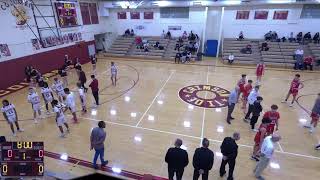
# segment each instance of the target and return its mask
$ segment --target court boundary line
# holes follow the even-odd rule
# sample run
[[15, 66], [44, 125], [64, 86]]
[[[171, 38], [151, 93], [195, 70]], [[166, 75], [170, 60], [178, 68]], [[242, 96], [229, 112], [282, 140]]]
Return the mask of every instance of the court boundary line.
[[[206, 112], [206, 108], [203, 108], [203, 116], [202, 120], [201, 135], [200, 142], [199, 146], [201, 147], [203, 138], [204, 138], [204, 130], [205, 120]], [[206, 85], [208, 85], [209, 78], [208, 73], [209, 75], [209, 66], [207, 67], [206, 80]], [[205, 99], [207, 99], [208, 90], [207, 92], [206, 90], [205, 95]]]
[[143, 114], [140, 119], [135, 126], [136, 127], [138, 127], [141, 122], [146, 114], [149, 110], [153, 104], [154, 102], [158, 97], [168, 82], [171, 78], [172, 76], [175, 72], [176, 71], [172, 71], [167, 79], [160, 89], [159, 89], [157, 93], [146, 110]]
[[[187, 137], [195, 139], [201, 139], [201, 137], [200, 137], [189, 135], [178, 133], [167, 131], [159, 130], [157, 129], [147, 128], [139, 126], [137, 127], [133, 125], [126, 124], [109, 121], [105, 120], [101, 120], [92, 118], [82, 117], [77, 117], [80, 118], [98, 122], [99, 121], [103, 121], [109, 124], [113, 124], [115, 125], [128, 127], [145, 130], [155, 132], [167, 134], [180, 136]], [[309, 155], [299, 154], [300, 153], [295, 153], [284, 151], [275, 150], [275, 152], [281, 154], [285, 154], [298, 157], [302, 157], [312, 159], [320, 160], [320, 157], [313, 156]], [[223, 142], [220, 140], [210, 139], [208, 140], [213, 142], [213, 144], [219, 144], [219, 145]], [[253, 148], [253, 145], [242, 144], [238, 144], [238, 146], [248, 148]], [[70, 116], [72, 115], [68, 115], [66, 116]]]

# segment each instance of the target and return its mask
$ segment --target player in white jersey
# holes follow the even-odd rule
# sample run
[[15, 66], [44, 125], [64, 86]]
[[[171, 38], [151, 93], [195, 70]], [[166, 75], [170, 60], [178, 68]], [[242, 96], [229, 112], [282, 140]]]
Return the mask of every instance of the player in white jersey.
[[50, 114], [48, 106], [49, 102], [51, 105], [51, 103], [54, 98], [53, 99], [53, 94], [51, 88], [47, 86], [49, 85], [45, 82], [43, 85], [43, 87], [41, 89], [42, 96], [44, 100], [46, 106], [47, 114]]
[[118, 67], [116, 67], [114, 62], [111, 62], [111, 77], [112, 85], [116, 86], [117, 76], [117, 70], [118, 72], [117, 68]]
[[69, 133], [70, 132], [68, 123], [67, 122], [64, 115], [64, 110], [65, 106], [61, 104], [59, 104], [57, 100], [53, 100], [52, 103], [53, 109], [56, 114], [56, 122], [59, 129], [61, 133], [60, 137], [65, 137], [65, 134], [62, 126], [63, 126], [64, 124], [67, 129], [67, 133]]
[[34, 113], [34, 117], [35, 123], [38, 123], [37, 118], [37, 111], [39, 116], [41, 119], [41, 107], [40, 98], [38, 94], [37, 93], [34, 88], [29, 88], [28, 101], [28, 102], [32, 104], [32, 106]]
[[18, 118], [16, 110], [14, 105], [9, 103], [9, 101], [8, 100], [4, 100], [2, 101], [3, 107], [1, 108], [1, 112], [2, 112], [5, 119], [6, 119], [10, 126], [13, 136], [17, 136], [16, 135], [13, 124], [15, 124], [18, 132], [22, 132], [23, 130], [24, 129], [20, 129], [18, 122]]
[[59, 78], [54, 78], [54, 82], [52, 86], [53, 91], [54, 90], [58, 97], [60, 103], [62, 103], [66, 95], [64, 91], [64, 87], [63, 82], [58, 79]]
[[80, 82], [78, 82], [77, 85], [80, 99], [82, 108], [82, 112], [85, 113], [87, 112], [86, 105], [86, 98], [85, 94], [84, 90], [85, 91]]
[[78, 120], [76, 114], [76, 106], [74, 94], [70, 92], [69, 88], [65, 88], [64, 91], [67, 96], [66, 97], [65, 103], [67, 107], [68, 107], [71, 112], [73, 116], [73, 119], [74, 123], [78, 123]]

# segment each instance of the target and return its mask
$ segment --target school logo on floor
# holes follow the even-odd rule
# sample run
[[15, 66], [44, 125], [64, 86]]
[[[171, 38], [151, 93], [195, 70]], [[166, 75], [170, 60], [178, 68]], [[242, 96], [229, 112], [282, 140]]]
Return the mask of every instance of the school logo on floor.
[[228, 97], [230, 93], [229, 91], [220, 87], [209, 85], [193, 85], [182, 88], [179, 92], [179, 97], [184, 101], [195, 106], [206, 108], [217, 108], [224, 107], [228, 105]]

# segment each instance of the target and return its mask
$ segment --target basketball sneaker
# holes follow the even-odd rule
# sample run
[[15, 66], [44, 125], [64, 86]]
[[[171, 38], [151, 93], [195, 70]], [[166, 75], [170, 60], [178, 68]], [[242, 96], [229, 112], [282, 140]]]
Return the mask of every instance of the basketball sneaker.
[[316, 150], [320, 150], [320, 144], [318, 144], [315, 148]]
[[19, 132], [24, 132], [24, 129], [19, 128], [21, 129], [17, 130]]

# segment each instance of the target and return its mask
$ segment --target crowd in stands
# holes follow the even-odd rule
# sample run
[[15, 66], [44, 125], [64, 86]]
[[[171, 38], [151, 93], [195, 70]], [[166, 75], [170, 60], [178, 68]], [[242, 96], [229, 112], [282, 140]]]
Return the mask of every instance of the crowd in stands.
[[134, 30], [133, 29], [129, 30], [131, 29], [127, 29], [124, 34], [123, 36], [126, 37], [132, 37], [136, 34], [134, 34]]
[[[199, 46], [199, 36], [191, 31], [188, 36], [187, 31], [184, 31], [182, 35], [182, 36], [179, 37], [176, 43], [175, 50], [179, 51], [176, 54], [175, 58], [175, 62], [178, 63], [182, 62], [183, 63], [192, 61], [191, 60], [192, 54], [196, 54], [198, 52]], [[202, 56], [197, 54], [197, 58], [200, 59], [201, 57]], [[185, 45], [184, 42], [186, 41], [190, 42], [189, 43]]]

